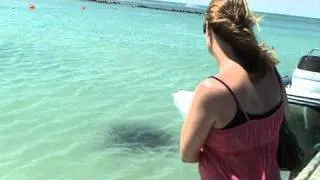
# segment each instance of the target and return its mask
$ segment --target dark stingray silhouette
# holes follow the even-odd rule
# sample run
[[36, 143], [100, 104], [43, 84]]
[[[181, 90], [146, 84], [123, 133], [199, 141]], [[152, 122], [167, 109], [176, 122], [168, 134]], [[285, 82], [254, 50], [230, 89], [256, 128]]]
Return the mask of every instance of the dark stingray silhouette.
[[107, 131], [107, 135], [106, 139], [104, 146], [107, 148], [120, 148], [125, 150], [134, 151], [150, 151], [148, 150], [156, 151], [160, 151], [177, 152], [178, 149], [177, 138], [174, 138], [176, 135], [164, 128], [159, 127], [154, 125], [149, 125], [145, 123], [124, 123], [122, 124], [116, 124], [109, 127]]

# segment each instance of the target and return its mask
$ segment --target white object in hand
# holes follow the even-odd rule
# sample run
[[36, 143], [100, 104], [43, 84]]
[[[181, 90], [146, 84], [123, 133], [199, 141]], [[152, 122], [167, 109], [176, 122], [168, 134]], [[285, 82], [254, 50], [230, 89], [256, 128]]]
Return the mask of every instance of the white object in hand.
[[185, 117], [189, 110], [191, 105], [194, 93], [193, 91], [185, 90], [181, 89], [174, 93], [173, 94], [173, 98], [175, 106], [177, 107], [179, 111], [182, 115], [184, 117]]

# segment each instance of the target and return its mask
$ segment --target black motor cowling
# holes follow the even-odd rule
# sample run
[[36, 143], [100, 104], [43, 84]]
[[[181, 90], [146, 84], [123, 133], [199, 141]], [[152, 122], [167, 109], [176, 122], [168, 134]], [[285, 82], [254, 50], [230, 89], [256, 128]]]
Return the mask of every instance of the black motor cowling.
[[313, 55], [313, 53], [317, 51], [320, 52], [320, 50], [318, 49], [314, 49], [309, 52], [309, 55], [306, 55], [301, 58], [298, 64], [297, 68], [302, 70], [314, 72], [320, 73], [320, 56], [318, 55]]

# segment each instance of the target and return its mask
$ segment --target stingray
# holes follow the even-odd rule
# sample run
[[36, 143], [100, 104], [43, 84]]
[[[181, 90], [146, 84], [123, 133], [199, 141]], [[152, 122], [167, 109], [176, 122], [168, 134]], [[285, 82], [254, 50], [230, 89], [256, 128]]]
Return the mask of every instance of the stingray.
[[154, 125], [143, 123], [121, 123], [119, 124], [115, 124], [109, 127], [107, 130], [104, 146], [106, 148], [118, 148], [135, 152], [144, 151], [156, 151], [177, 152], [178, 146], [177, 139], [172, 131], [168, 129], [157, 126], [159, 125]]

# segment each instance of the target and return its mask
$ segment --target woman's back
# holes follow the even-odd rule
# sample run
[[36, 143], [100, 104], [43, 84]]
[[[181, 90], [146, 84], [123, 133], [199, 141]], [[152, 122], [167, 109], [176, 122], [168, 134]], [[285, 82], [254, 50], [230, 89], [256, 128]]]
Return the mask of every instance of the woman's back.
[[[281, 87], [278, 76], [276, 72], [272, 70], [264, 77], [259, 80], [259, 82], [255, 83], [251, 82], [245, 70], [241, 66], [234, 64], [227, 70], [216, 75], [217, 78], [223, 82], [216, 83], [217, 79], [211, 78], [210, 77], [207, 81], [208, 88], [217, 88], [217, 85], [220, 86], [220, 90], [223, 91], [224, 96], [221, 100], [221, 109], [218, 111], [222, 114], [218, 115], [221, 119], [216, 122], [215, 127], [217, 129], [223, 128], [230, 123], [239, 109], [241, 107], [244, 112], [255, 117], [259, 117], [260, 115], [267, 114], [279, 104], [282, 98]], [[235, 99], [239, 102], [240, 107], [237, 107]], [[226, 88], [226, 84], [230, 89]]]
[[[208, 81], [218, 81], [224, 88], [226, 96], [221, 101], [223, 104], [219, 112], [223, 111], [223, 113], [210, 133], [203, 146], [203, 150], [200, 155], [199, 168], [202, 179], [217, 179], [221, 180], [228, 179], [280, 179], [279, 169], [276, 161], [276, 157], [278, 142], [278, 133], [283, 119], [284, 113], [282, 102], [280, 84], [274, 71], [270, 72], [263, 78], [258, 83], [254, 84], [247, 78], [244, 70], [242, 75], [241, 67], [235, 66]], [[229, 73], [235, 73], [236, 71], [238, 75], [235, 80]]]

